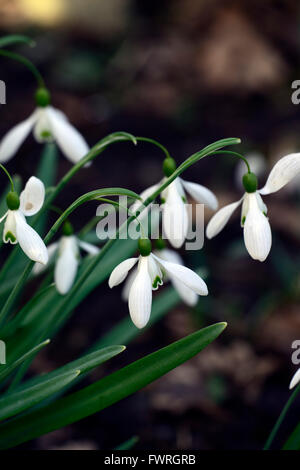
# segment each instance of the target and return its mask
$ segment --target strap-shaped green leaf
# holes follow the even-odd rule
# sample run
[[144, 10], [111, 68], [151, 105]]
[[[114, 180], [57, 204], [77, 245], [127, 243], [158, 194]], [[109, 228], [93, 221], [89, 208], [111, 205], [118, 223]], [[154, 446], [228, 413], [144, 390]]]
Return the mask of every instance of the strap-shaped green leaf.
[[285, 443], [283, 447], [283, 450], [300, 450], [300, 422], [293, 431]]
[[217, 323], [194, 333], [159, 350], [125, 367], [95, 383], [40, 409], [30, 412], [24, 416], [21, 416], [0, 425], [0, 448], [5, 449], [16, 445], [72, 423], [104, 409], [134, 393], [194, 356], [219, 336], [226, 326], [226, 323]]
[[124, 351], [127, 347], [120, 345], [114, 345], [103, 348], [81, 357], [80, 358], [69, 363], [44, 375], [38, 376], [31, 379], [18, 386], [18, 391], [22, 389], [23, 390], [31, 387], [35, 385], [40, 384], [50, 379], [58, 378], [58, 380], [67, 373], [73, 371], [80, 370], [81, 375], [88, 372]]
[[57, 392], [76, 378], [80, 374], [80, 370], [73, 370], [62, 375], [42, 382], [26, 389], [5, 395], [0, 398], [0, 421], [15, 415], [35, 405], [49, 396]]

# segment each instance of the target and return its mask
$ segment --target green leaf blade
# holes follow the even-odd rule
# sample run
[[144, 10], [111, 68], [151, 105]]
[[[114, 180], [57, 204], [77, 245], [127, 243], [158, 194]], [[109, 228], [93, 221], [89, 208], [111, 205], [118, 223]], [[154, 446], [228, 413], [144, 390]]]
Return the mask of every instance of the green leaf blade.
[[9, 448], [43, 434], [65, 426], [100, 411], [134, 393], [194, 356], [219, 336], [226, 327], [226, 323], [218, 323], [198, 331], [147, 356], [125, 367], [97, 382], [83, 389], [42, 408], [15, 419], [0, 426], [0, 449]]
[[49, 396], [57, 392], [76, 378], [81, 372], [77, 370], [65, 374], [58, 379], [56, 377], [20, 391], [15, 392], [8, 395], [4, 395], [0, 400], [0, 420], [3, 420], [15, 415], [35, 405]]
[[6, 366], [1, 366], [0, 373], [0, 382], [4, 380], [7, 377], [20, 365], [25, 361], [36, 355], [42, 348], [50, 343], [50, 342], [49, 338], [33, 348], [17, 359], [10, 364], [4, 365]]

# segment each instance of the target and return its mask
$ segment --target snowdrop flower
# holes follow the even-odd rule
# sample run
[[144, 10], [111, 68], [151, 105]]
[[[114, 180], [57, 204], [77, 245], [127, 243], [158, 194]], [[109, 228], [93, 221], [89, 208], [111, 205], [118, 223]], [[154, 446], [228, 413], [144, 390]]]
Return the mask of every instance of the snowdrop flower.
[[[164, 282], [169, 280], [172, 284], [175, 289], [184, 303], [191, 307], [196, 305], [198, 300], [197, 294], [191, 289], [184, 284], [175, 276], [170, 272], [166, 276], [166, 274], [162, 268], [162, 271]], [[176, 251], [169, 249], [165, 247], [165, 242], [161, 239], [156, 240], [156, 250], [154, 250], [154, 254], [159, 258], [165, 261], [180, 265], [183, 265], [183, 261], [180, 255]], [[134, 268], [128, 275], [122, 291], [122, 299], [127, 302], [128, 300], [130, 289], [135, 278], [137, 274], [137, 268]]]
[[[80, 240], [73, 232], [73, 226], [67, 221], [63, 227], [63, 235], [58, 242], [48, 245], [48, 251], [49, 259], [56, 257], [55, 261], [54, 278], [57, 291], [64, 296], [72, 288], [77, 272], [80, 261], [80, 248], [91, 255], [95, 255], [99, 253], [100, 249], [96, 246]], [[44, 268], [37, 264], [35, 264], [33, 271], [36, 274], [40, 274]]]
[[47, 249], [43, 241], [37, 233], [31, 226], [27, 224], [25, 217], [34, 215], [40, 210], [43, 204], [45, 195], [45, 190], [43, 182], [35, 177], [31, 177], [27, 183], [19, 198], [18, 194], [12, 191], [7, 194], [7, 202], [8, 210], [4, 216], [0, 219], [0, 222], [5, 220], [3, 235], [3, 242], [14, 244], [18, 243], [26, 255], [32, 260], [45, 265], [48, 261], [48, 254]]
[[212, 218], [207, 227], [206, 233], [208, 238], [216, 236], [225, 226], [235, 209], [242, 203], [242, 208], [241, 225], [244, 229], [244, 240], [246, 248], [252, 258], [263, 262], [267, 257], [270, 251], [272, 243], [272, 236], [270, 227], [267, 216], [267, 207], [263, 202], [261, 196], [270, 194], [279, 190], [288, 183], [295, 177], [300, 174], [300, 153], [294, 153], [284, 157], [277, 162], [269, 174], [266, 184], [261, 190], [257, 191], [257, 177], [252, 173], [246, 173], [243, 178], [243, 184], [246, 192], [241, 199], [222, 208]]
[[47, 89], [39, 88], [36, 93], [37, 109], [25, 120], [13, 127], [2, 139], [0, 146], [0, 162], [7, 162], [14, 156], [32, 129], [36, 141], [40, 143], [49, 142], [56, 142], [64, 155], [74, 164], [87, 154], [89, 148], [86, 142], [79, 132], [69, 123], [64, 113], [55, 108], [50, 105], [50, 95]]
[[238, 201], [230, 204], [222, 208], [213, 216], [208, 224], [206, 231], [206, 235], [210, 239], [218, 234], [222, 230], [237, 207], [242, 204], [241, 219], [241, 225], [244, 230], [244, 240], [246, 248], [251, 257], [256, 260], [264, 261], [268, 255], [271, 248], [272, 240], [271, 231], [267, 216], [267, 208], [257, 190], [257, 177], [252, 173], [246, 173], [243, 178], [243, 183], [246, 191], [243, 197]]
[[[185, 191], [197, 202], [206, 205], [213, 210], [217, 210], [218, 204], [216, 196], [206, 187], [196, 183], [186, 181], [178, 177], [161, 193], [162, 209], [162, 221], [164, 234], [174, 248], [180, 248], [183, 244], [186, 238], [188, 230], [188, 212], [186, 204], [186, 195]], [[173, 158], [168, 157], [164, 160], [163, 169], [166, 177], [168, 177], [176, 170], [176, 164]], [[144, 202], [165, 180], [164, 179], [157, 184], [152, 186], [141, 193], [141, 197]], [[135, 202], [131, 209], [133, 211], [138, 208], [139, 202]], [[143, 217], [147, 212], [146, 210], [142, 214]]]
[[131, 269], [138, 263], [136, 274], [133, 279], [129, 290], [128, 297], [129, 310], [131, 318], [137, 328], [141, 328], [145, 327], [149, 320], [151, 312], [152, 300], [152, 290], [157, 290], [159, 286], [163, 284], [163, 272], [180, 282], [194, 293], [200, 295], [207, 295], [208, 291], [205, 282], [196, 273], [182, 265], [172, 262], [164, 260], [151, 252], [151, 243], [149, 239], [144, 238], [139, 240], [139, 246], [140, 256], [136, 258], [130, 258], [120, 263], [112, 272], [109, 279], [109, 283], [110, 289], [124, 281]]
[[290, 390], [294, 388], [300, 381], [300, 369], [298, 369], [294, 375], [290, 383], [289, 388]]

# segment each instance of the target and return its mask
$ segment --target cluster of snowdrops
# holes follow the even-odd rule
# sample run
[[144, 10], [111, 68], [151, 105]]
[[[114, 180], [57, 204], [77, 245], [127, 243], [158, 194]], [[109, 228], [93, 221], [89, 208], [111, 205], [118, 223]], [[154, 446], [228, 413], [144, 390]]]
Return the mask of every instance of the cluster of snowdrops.
[[[270, 252], [272, 241], [271, 229], [267, 213], [267, 207], [262, 198], [281, 189], [300, 173], [300, 153], [289, 154], [278, 161], [271, 171], [263, 188], [258, 190], [257, 178], [245, 157], [235, 152], [230, 152], [244, 161], [246, 171], [242, 178], [243, 185], [245, 192], [239, 201], [230, 204], [218, 210], [218, 200], [211, 190], [195, 182], [188, 182], [180, 177], [184, 169], [204, 157], [219, 152], [223, 145], [216, 145], [211, 151], [210, 146], [186, 160], [187, 164], [177, 167], [176, 162], [162, 145], [152, 141], [166, 152], [162, 167], [162, 180], [143, 191], [130, 208], [131, 219], [135, 223], [141, 224], [140, 218], [145, 215], [156, 198], [160, 197], [162, 223], [164, 238], [157, 241], [153, 251], [151, 241], [144, 232], [138, 240], [139, 255], [121, 262], [111, 273], [108, 286], [114, 287], [126, 280], [122, 296], [128, 302], [131, 319], [137, 328], [143, 328], [148, 322], [151, 314], [152, 298], [152, 291], [158, 289], [166, 280], [170, 280], [184, 302], [191, 306], [196, 304], [198, 295], [208, 295], [207, 285], [201, 277], [183, 264], [182, 258], [175, 250], [182, 247], [187, 237], [189, 218], [186, 203], [186, 192], [194, 200], [216, 211], [206, 227], [206, 234], [209, 239], [217, 235], [225, 226], [236, 209], [241, 205], [241, 222], [245, 246], [250, 256], [255, 260], [264, 261]], [[7, 170], [3, 165], [14, 157], [31, 131], [38, 143], [54, 142], [71, 163], [76, 164], [90, 152], [87, 142], [68, 120], [64, 113], [52, 106], [50, 94], [45, 86], [39, 86], [35, 95], [36, 109], [29, 117], [11, 129], [0, 140], [0, 164], [11, 182], [11, 190], [6, 196], [7, 211], [0, 219], [4, 223], [3, 238], [4, 243], [19, 244], [24, 253], [35, 263], [33, 270], [37, 274], [44, 270], [51, 260], [55, 262], [54, 279], [57, 290], [62, 296], [71, 290], [75, 280], [80, 260], [80, 249], [86, 251], [90, 257], [99, 253], [99, 247], [81, 240], [76, 236], [68, 218], [64, 218], [61, 239], [47, 246], [38, 233], [27, 223], [26, 218], [37, 214], [43, 206], [45, 199], [45, 188], [43, 182], [34, 176], [30, 177], [20, 195], [15, 190], [13, 180]], [[300, 381], [300, 370], [293, 377], [290, 387], [294, 387]], [[238, 143], [238, 139], [228, 139], [229, 143]], [[172, 248], [166, 248], [167, 239]]]

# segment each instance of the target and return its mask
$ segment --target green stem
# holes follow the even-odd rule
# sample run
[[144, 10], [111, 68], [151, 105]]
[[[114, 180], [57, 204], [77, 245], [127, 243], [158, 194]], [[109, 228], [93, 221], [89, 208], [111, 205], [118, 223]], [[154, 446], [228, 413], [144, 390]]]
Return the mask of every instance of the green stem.
[[39, 87], [45, 88], [45, 83], [43, 78], [38, 70], [32, 62], [26, 58], [19, 54], [9, 51], [2, 49], [0, 49], [0, 55], [14, 60], [23, 64], [32, 73], [37, 81]]
[[248, 161], [245, 157], [240, 154], [236, 152], [228, 151], [218, 151], [214, 153], [217, 154], [229, 154], [237, 157], [244, 161], [247, 167], [248, 173], [252, 173], [251, 172], [250, 166]]
[[171, 157], [167, 149], [161, 144], [155, 140], [150, 138], [142, 137], [136, 137], [137, 142], [138, 141], [141, 141], [151, 143], [153, 144], [162, 150], [165, 154], [166, 158], [171, 158]]
[[289, 409], [300, 391], [300, 383], [293, 392], [291, 396], [290, 396], [274, 426], [267, 440], [263, 449], [265, 450], [269, 450], [275, 437], [279, 430], [279, 429], [287, 414]]
[[0, 168], [4, 171], [8, 178], [10, 182], [11, 187], [11, 191], [14, 192], [14, 185], [13, 180], [10, 174], [6, 168], [1, 164], [0, 163]]

